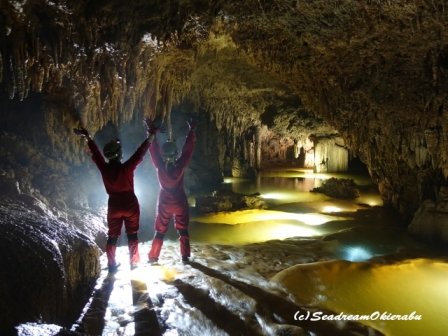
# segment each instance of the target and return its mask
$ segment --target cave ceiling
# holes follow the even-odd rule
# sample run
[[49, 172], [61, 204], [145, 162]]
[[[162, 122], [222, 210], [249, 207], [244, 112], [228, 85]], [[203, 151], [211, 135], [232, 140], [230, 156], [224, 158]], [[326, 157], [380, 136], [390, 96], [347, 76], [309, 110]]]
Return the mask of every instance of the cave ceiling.
[[[1, 126], [6, 129], [26, 128], [28, 136], [36, 136], [28, 119], [22, 117], [20, 105], [36, 109], [37, 124], [44, 125], [52, 148], [68, 155], [80, 149], [66, 146], [72, 126], [85, 125], [94, 133], [110, 121], [116, 124], [139, 120], [146, 116], [164, 116], [170, 128], [171, 109], [181, 105], [188, 106], [192, 113], [202, 113], [235, 138], [248, 128], [271, 122], [271, 127], [282, 136], [338, 134], [353, 154], [361, 157], [377, 182], [383, 182], [383, 189], [399, 189], [394, 183], [409, 184], [418, 176], [420, 182], [429, 179], [427, 169], [439, 170], [448, 175], [446, 103], [448, 60], [447, 36], [448, 2], [441, 0], [378, 0], [210, 1], [84, 0], [60, 1], [26, 0], [18, 1], [2, 0], [0, 7], [0, 86]], [[403, 171], [410, 179], [403, 181]]]

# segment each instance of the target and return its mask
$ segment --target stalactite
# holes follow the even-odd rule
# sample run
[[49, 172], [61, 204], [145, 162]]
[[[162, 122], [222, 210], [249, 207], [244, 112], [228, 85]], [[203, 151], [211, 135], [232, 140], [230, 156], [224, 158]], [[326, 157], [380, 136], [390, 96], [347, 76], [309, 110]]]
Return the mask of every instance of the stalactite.
[[255, 137], [255, 165], [257, 170], [260, 170], [261, 168], [261, 130], [260, 125], [258, 125], [256, 126]]
[[[162, 90], [163, 90], [161, 80], [162, 73], [161, 72], [160, 65], [156, 63], [154, 66], [153, 76], [152, 78], [154, 85], [153, 92], [152, 96], [153, 96], [153, 105], [154, 117], [157, 111], [157, 104], [160, 98]], [[164, 118], [163, 111], [162, 112], [161, 118]]]
[[1, 51], [0, 52], [0, 83], [2, 83], [3, 77], [3, 57]]
[[32, 78], [31, 74], [31, 70], [29, 67], [27, 70], [27, 74], [25, 78], [25, 81], [24, 86], [25, 84], [24, 93], [24, 98], [27, 98], [29, 90], [30, 90]]
[[16, 91], [16, 82], [14, 74], [13, 59], [12, 54], [9, 58], [9, 74], [7, 74], [7, 87], [9, 95], [9, 98], [12, 99], [14, 98]]
[[19, 46], [18, 43], [15, 43], [13, 51], [13, 70], [16, 83], [16, 92], [20, 100], [23, 100], [24, 96], [25, 87], [24, 80], [24, 61], [23, 57], [22, 46]]
[[315, 167], [314, 169], [316, 173], [326, 172], [330, 173], [345, 172], [348, 170], [348, 150], [345, 148], [338, 145], [334, 139], [320, 139], [315, 146]]
[[171, 89], [168, 84], [167, 86], [166, 97], [165, 102], [166, 100], [166, 115], [167, 113], [166, 119], [167, 117], [168, 133], [169, 137], [172, 138], [172, 127], [171, 118], [172, 100], [172, 91], [169, 89]]

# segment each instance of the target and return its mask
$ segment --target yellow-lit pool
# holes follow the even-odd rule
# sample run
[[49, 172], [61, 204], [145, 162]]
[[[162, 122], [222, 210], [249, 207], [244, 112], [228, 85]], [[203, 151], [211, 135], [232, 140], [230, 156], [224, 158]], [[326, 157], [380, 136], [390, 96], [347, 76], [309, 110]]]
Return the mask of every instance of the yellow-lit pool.
[[[287, 170], [274, 170], [261, 172], [256, 179], [230, 178], [224, 178], [223, 187], [231, 190], [236, 193], [248, 195], [260, 192], [260, 197], [269, 205], [267, 210], [253, 209], [200, 215], [196, 215], [192, 212], [190, 223], [190, 232], [196, 242], [230, 244], [244, 244], [300, 236], [304, 237], [319, 236], [350, 227], [352, 225], [350, 216], [339, 217], [336, 212], [354, 212], [361, 208], [360, 204], [367, 206], [380, 206], [382, 202], [376, 187], [367, 176], [356, 176], [328, 174], [313, 174], [311, 170], [291, 169]], [[358, 185], [371, 187], [364, 189], [359, 198], [352, 200], [335, 199], [320, 193], [310, 192], [313, 188], [321, 186], [323, 181], [331, 177], [342, 178], [353, 178]], [[194, 197], [189, 202], [194, 205]], [[336, 225], [330, 222], [341, 221]]]
[[353, 316], [357, 321], [371, 326], [390, 336], [414, 336], [429, 335], [433, 336], [446, 335], [448, 330], [448, 292], [447, 288], [448, 270], [448, 262], [426, 259], [415, 259], [391, 265], [381, 265], [362, 262], [336, 261], [330, 261], [294, 266], [276, 275], [272, 281], [280, 284], [302, 304], [325, 308], [340, 314]]

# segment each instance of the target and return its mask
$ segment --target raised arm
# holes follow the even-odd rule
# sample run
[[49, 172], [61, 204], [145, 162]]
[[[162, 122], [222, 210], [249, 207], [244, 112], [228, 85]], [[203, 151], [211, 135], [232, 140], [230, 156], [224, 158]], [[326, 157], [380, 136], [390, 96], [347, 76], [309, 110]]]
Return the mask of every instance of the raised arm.
[[161, 154], [161, 150], [157, 140], [156, 135], [158, 133], [163, 133], [165, 132], [165, 128], [161, 125], [157, 123], [156, 125], [156, 121], [150, 118], [145, 118], [145, 122], [147, 125], [148, 129], [148, 133], [154, 135], [152, 143], [149, 148], [149, 151], [151, 155], [151, 159], [155, 167], [157, 168], [163, 165], [163, 160]]
[[156, 137], [155, 137], [150, 147], [149, 146], [149, 150], [151, 157], [151, 159], [155, 167], [158, 168], [162, 166], [163, 166], [163, 159], [161, 155], [161, 150]]
[[75, 134], [83, 137], [87, 141], [89, 150], [92, 154], [92, 159], [95, 163], [100, 164], [105, 163], [105, 160], [102, 154], [95, 143], [90, 136], [90, 135], [87, 130], [82, 127], [79, 129], [73, 129], [73, 130]]
[[195, 129], [197, 127], [198, 121], [195, 119], [191, 119], [191, 120], [187, 122], [189, 127], [189, 132], [188, 132], [183, 145], [182, 148], [182, 152], [178, 160], [177, 159], [177, 163], [183, 167], [187, 166], [191, 158], [193, 152], [195, 140], [196, 140]]
[[100, 164], [106, 163], [104, 157], [99, 149], [95, 143], [90, 137], [87, 142], [88, 142], [89, 151], [92, 153], [92, 159], [95, 163]]
[[135, 168], [142, 162], [147, 151], [155, 137], [155, 134], [153, 134], [147, 133], [147, 137], [141, 144], [134, 154], [127, 160], [126, 164], [130, 165], [133, 169], [137, 169]]

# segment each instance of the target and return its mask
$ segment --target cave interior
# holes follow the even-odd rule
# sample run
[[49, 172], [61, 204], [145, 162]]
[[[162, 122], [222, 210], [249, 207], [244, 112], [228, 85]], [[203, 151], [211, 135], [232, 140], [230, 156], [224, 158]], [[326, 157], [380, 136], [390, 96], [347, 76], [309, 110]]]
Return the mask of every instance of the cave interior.
[[[73, 133], [74, 128], [85, 127], [101, 149], [114, 136], [122, 140], [124, 158], [128, 158], [146, 136], [145, 117], [158, 118], [166, 127], [166, 133], [157, 135], [161, 141], [172, 137], [181, 144], [188, 129], [187, 121], [194, 117], [200, 120], [194, 154], [186, 172], [185, 187], [188, 194], [219, 185], [224, 177], [253, 178], [262, 170], [279, 167], [301, 167], [318, 173], [347, 172], [367, 172], [378, 188], [384, 207], [396, 212], [401, 226], [423, 241], [442, 246], [448, 242], [447, 176], [448, 172], [448, 109], [444, 104], [448, 91], [448, 3], [444, 0], [377, 0], [286, 0], [262, 1], [183, 0], [167, 1], [143, 0], [1, 0], [0, 8], [0, 188], [2, 268], [12, 270], [0, 277], [2, 285], [0, 325], [8, 328], [19, 323], [40, 321], [68, 325], [78, 316], [101, 272], [99, 260], [106, 237], [104, 206], [108, 199], [84, 141]], [[136, 172], [136, 190], [146, 219], [154, 216], [158, 185], [152, 163], [147, 157]], [[32, 277], [43, 267], [52, 278]], [[153, 232], [141, 232], [147, 241]], [[30, 278], [15, 281], [28, 273]], [[9, 293], [21, 293], [18, 299]]]

